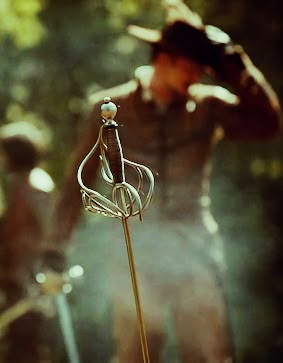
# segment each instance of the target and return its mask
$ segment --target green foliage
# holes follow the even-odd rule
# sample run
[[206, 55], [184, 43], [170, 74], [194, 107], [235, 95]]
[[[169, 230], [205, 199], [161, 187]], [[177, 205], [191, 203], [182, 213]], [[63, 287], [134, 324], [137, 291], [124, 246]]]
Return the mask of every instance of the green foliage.
[[[147, 61], [147, 46], [126, 34], [126, 25], [132, 23], [150, 27], [160, 27], [164, 20], [164, 13], [161, 9], [161, 1], [137, 0], [82, 0], [74, 2], [66, 1], [50, 1], [45, 3], [35, 0], [2, 0], [0, 4], [0, 39], [2, 51], [0, 55], [1, 66], [0, 71], [1, 86], [0, 91], [0, 115], [2, 122], [11, 122], [21, 119], [30, 121], [39, 125], [45, 125], [53, 132], [53, 147], [48, 165], [50, 171], [59, 183], [62, 178], [62, 168], [74, 146], [89, 107], [88, 96], [94, 91], [126, 81], [133, 73], [135, 67]], [[282, 6], [280, 0], [273, 0], [268, 3], [253, 0], [236, 2], [215, 0], [208, 2], [204, 0], [185, 0], [188, 5], [203, 16], [205, 22], [219, 26], [245, 47], [282, 97], [283, 97], [282, 57], [280, 38], [282, 31], [280, 12]], [[269, 51], [262, 52], [262, 43]], [[244, 160], [252, 153], [242, 154]], [[281, 143], [277, 143], [276, 149], [281, 150]]]
[[[47, 125], [53, 132], [54, 155], [50, 160], [49, 169], [60, 182], [62, 167], [73, 147], [89, 106], [87, 101], [90, 94], [95, 91], [124, 81], [131, 77], [135, 67], [147, 61], [147, 46], [127, 35], [126, 25], [132, 23], [150, 27], [160, 27], [163, 22], [164, 13], [161, 9], [162, 1], [136, 0], [109, 0], [101, 1], [83, 0], [75, 2], [65, 1], [51, 1], [44, 3], [38, 0], [2, 0], [0, 6], [0, 39], [2, 50], [0, 57], [1, 62], [0, 117], [5, 122], [12, 122], [19, 119], [30, 120], [35, 123]], [[282, 6], [279, 0], [273, 0], [268, 4], [261, 2], [255, 4], [254, 0], [233, 2], [216, 0], [208, 2], [203, 0], [184, 1], [202, 15], [205, 22], [219, 26], [230, 34], [235, 40], [244, 45], [274, 85], [276, 90], [282, 93], [281, 46], [279, 41], [282, 31], [280, 13]], [[269, 51], [262, 54], [261, 44], [268, 44]], [[260, 37], [257, 33], [261, 23], [266, 25]]]
[[42, 9], [42, 6], [39, 0], [1, 0], [0, 7], [0, 40], [4, 40], [5, 38], [10, 37], [18, 48], [32, 47], [39, 43], [45, 34], [44, 27], [38, 18], [39, 14]]

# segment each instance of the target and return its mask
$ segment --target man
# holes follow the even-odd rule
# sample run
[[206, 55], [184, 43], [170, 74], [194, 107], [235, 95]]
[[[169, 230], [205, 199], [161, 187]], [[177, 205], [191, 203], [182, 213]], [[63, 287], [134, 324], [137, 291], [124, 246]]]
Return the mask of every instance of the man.
[[[56, 219], [60, 214], [60, 224], [55, 232], [57, 240], [67, 241], [78, 220], [82, 207], [76, 175], [80, 163], [95, 143], [100, 125], [100, 108], [104, 98], [109, 96], [119, 108], [116, 120], [121, 126], [120, 135], [125, 157], [149, 167], [156, 174], [156, 190], [153, 204], [148, 212], [143, 225], [133, 222], [138, 270], [142, 293], [142, 300], [151, 361], [155, 363], [161, 362], [165, 338], [164, 311], [170, 309], [177, 339], [180, 361], [187, 363], [207, 362], [212, 363], [232, 362], [232, 351], [222, 289], [218, 277], [225, 264], [217, 226], [209, 210], [209, 162], [213, 146], [220, 136], [233, 140], [269, 140], [279, 132], [279, 105], [275, 93], [241, 47], [233, 44], [227, 35], [215, 27], [204, 26], [199, 16], [193, 13], [180, 0], [168, 4], [168, 21], [162, 31], [146, 29], [135, 26], [129, 27], [129, 32], [152, 45], [152, 65], [141, 67], [136, 71], [136, 78], [123, 85], [99, 92], [93, 96], [94, 106], [69, 170], [63, 192], [58, 204]], [[115, 273], [112, 293], [113, 309], [113, 332], [117, 349], [115, 363], [131, 362], [142, 363], [136, 319], [130, 286], [121, 276], [123, 269], [115, 266], [117, 246], [114, 242], [120, 238], [118, 231], [98, 219], [96, 225], [96, 236], [107, 230], [113, 245], [105, 247], [110, 254], [110, 265], [120, 273]], [[90, 184], [96, 176], [100, 158], [92, 157], [85, 166], [83, 178], [86, 185]], [[205, 73], [228, 87], [199, 84], [201, 77]]]
[[[41, 311], [30, 311], [19, 316], [6, 313], [10, 308], [23, 299], [39, 295], [39, 288], [35, 280], [36, 274], [45, 271], [46, 266], [55, 268], [61, 256], [53, 246], [44, 244], [45, 236], [49, 227], [50, 217], [53, 205], [54, 183], [48, 173], [38, 167], [45, 150], [45, 141], [41, 132], [31, 124], [24, 122], [16, 122], [0, 127], [0, 142], [1, 170], [4, 177], [2, 181], [5, 187], [6, 196], [5, 207], [0, 219], [1, 267], [0, 266], [1, 311], [0, 317], [6, 314], [11, 324], [0, 327], [0, 333], [5, 339], [3, 362], [8, 363], [40, 363], [50, 358], [50, 348], [43, 336], [43, 327], [45, 319]], [[5, 323], [5, 319], [1, 319], [1, 323]]]

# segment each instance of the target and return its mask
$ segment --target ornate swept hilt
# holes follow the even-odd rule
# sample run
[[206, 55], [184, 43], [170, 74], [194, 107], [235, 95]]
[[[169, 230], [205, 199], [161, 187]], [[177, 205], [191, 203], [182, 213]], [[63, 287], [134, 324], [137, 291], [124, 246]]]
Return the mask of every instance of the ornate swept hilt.
[[[141, 307], [133, 253], [130, 232], [128, 224], [128, 217], [138, 215], [142, 221], [142, 211], [148, 207], [152, 199], [154, 186], [154, 178], [152, 172], [146, 167], [128, 160], [124, 158], [118, 132], [118, 125], [114, 120], [117, 110], [116, 106], [109, 97], [106, 97], [101, 107], [101, 115], [103, 120], [103, 124], [100, 128], [98, 138], [94, 146], [82, 162], [78, 170], [78, 182], [81, 188], [82, 198], [84, 208], [90, 212], [99, 213], [105, 216], [118, 218], [122, 220], [123, 227], [128, 256], [131, 277], [139, 326], [141, 343], [144, 363], [150, 363], [145, 330], [143, 317]], [[102, 177], [112, 188], [112, 194], [110, 199], [84, 185], [82, 178], [83, 167], [98, 148], [100, 149], [101, 171]], [[136, 172], [137, 180], [137, 188], [126, 182], [125, 171], [125, 167], [129, 166]], [[148, 183], [144, 182], [146, 178]]]
[[[119, 218], [121, 219], [130, 217], [138, 214], [142, 220], [142, 212], [150, 203], [152, 199], [154, 186], [154, 178], [150, 169], [140, 164], [135, 163], [124, 158], [118, 132], [118, 125], [114, 120], [117, 110], [116, 105], [111, 101], [109, 97], [106, 97], [101, 107], [101, 115], [103, 119], [103, 124], [100, 129], [97, 141], [89, 153], [82, 162], [78, 170], [78, 181], [81, 188], [82, 197], [84, 208], [90, 212], [99, 213], [106, 216]], [[82, 178], [82, 172], [85, 165], [97, 148], [100, 148], [101, 172], [103, 178], [112, 188], [112, 199], [109, 199], [84, 185]], [[129, 166], [135, 170], [137, 175], [137, 188], [126, 182], [125, 173], [125, 166]], [[145, 177], [148, 181], [148, 190], [144, 191], [144, 181]]]
[[55, 315], [55, 308], [56, 308], [61, 327], [61, 330], [69, 363], [79, 363], [80, 361], [72, 323], [71, 314], [65, 294], [69, 293], [72, 289], [71, 280], [79, 278], [83, 275], [83, 268], [76, 264], [63, 274], [47, 269], [41, 272], [38, 272], [35, 276], [36, 285], [32, 284], [27, 288], [27, 295], [16, 302], [3, 311], [1, 311], [0, 318], [0, 337], [5, 334], [9, 326], [15, 321], [20, 318], [25, 314], [31, 311], [36, 311], [41, 313], [50, 318]]

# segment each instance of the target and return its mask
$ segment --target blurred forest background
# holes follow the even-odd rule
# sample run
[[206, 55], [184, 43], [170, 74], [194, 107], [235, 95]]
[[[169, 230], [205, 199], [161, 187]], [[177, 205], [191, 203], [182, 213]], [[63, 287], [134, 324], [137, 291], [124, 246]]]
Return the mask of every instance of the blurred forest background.
[[[148, 62], [147, 46], [127, 35], [125, 28], [128, 23], [157, 28], [163, 23], [163, 13], [160, 6], [161, 0], [0, 0], [0, 123], [4, 124], [22, 120], [33, 123], [44, 131], [49, 142], [49, 151], [43, 167], [53, 176], [59, 189], [64, 177], [63, 172], [69, 157], [76, 144], [89, 107], [88, 98], [94, 91], [124, 82], [132, 77], [135, 67]], [[283, 170], [282, 157], [283, 144], [280, 138], [268, 144], [245, 144], [222, 142], [216, 147], [213, 159], [212, 194], [213, 210], [224, 236], [230, 274], [226, 284], [239, 363], [283, 362], [283, 249], [281, 241], [283, 236], [282, 212], [283, 196]], [[282, 101], [283, 97], [283, 2], [279, 0], [208, 0], [184, 1], [202, 16], [205, 22], [219, 27], [228, 33], [234, 41], [242, 45], [273, 86]], [[82, 353], [87, 349], [92, 350], [93, 361], [107, 362], [107, 349], [99, 353], [96, 343], [85, 348], [80, 341]], [[103, 344], [98, 331], [93, 333], [92, 339]]]

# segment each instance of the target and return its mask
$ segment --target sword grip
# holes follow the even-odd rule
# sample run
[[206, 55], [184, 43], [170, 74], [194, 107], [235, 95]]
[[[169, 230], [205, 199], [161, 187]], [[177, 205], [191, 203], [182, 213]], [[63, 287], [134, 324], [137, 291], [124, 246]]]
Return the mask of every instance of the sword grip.
[[119, 137], [117, 128], [119, 128], [117, 124], [104, 126], [105, 128], [106, 143], [108, 148], [107, 151], [107, 155], [110, 169], [114, 179], [114, 183], [121, 183], [125, 181], [124, 168], [122, 149]]

